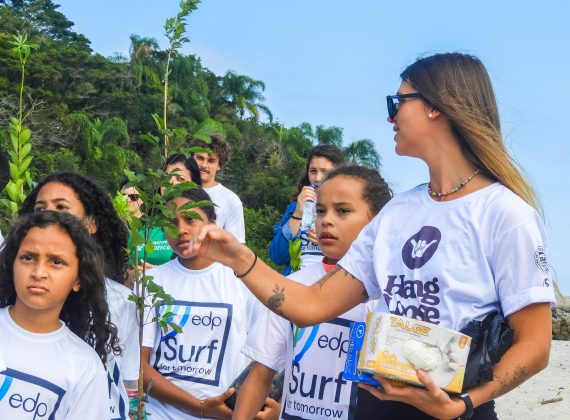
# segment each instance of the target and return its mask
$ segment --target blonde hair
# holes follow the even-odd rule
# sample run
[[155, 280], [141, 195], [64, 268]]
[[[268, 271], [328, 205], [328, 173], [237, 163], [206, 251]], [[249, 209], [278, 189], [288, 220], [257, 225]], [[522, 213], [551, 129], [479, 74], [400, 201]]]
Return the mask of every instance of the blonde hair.
[[447, 53], [421, 58], [406, 68], [401, 74], [401, 78], [412, 85], [434, 108], [445, 114], [461, 143], [465, 156], [487, 176], [500, 182], [520, 197], [531, 206], [538, 210], [540, 206], [533, 189], [523, 176], [517, 164], [508, 153], [503, 142], [498, 111], [494, 93], [489, 76], [483, 64], [477, 57], [459, 53]]

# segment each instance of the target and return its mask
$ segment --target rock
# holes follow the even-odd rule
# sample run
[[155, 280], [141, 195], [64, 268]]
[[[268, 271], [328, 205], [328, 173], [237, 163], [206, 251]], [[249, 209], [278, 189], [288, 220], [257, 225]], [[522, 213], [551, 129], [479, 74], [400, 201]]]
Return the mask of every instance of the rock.
[[570, 305], [556, 305], [552, 310], [552, 329], [553, 339], [557, 340], [561, 340], [570, 341]]

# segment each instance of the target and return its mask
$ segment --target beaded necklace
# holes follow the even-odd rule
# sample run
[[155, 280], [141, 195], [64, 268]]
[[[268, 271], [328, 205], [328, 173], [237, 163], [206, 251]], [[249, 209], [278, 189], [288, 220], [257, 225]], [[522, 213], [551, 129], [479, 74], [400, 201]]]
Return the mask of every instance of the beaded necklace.
[[446, 193], [440, 192], [436, 192], [432, 191], [430, 182], [429, 184], [428, 182], [428, 194], [433, 197], [439, 199], [447, 196], [451, 194], [455, 193], [461, 189], [480, 172], [480, 169], [477, 169], [473, 174], [463, 181], [457, 186], [453, 188], [448, 192]]

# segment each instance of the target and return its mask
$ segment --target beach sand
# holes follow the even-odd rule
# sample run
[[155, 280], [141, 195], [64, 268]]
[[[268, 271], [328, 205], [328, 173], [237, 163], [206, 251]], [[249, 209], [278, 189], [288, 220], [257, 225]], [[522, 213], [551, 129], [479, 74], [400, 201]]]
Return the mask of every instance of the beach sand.
[[[570, 341], [560, 341], [554, 340], [552, 344], [549, 366], [544, 370], [530, 379], [514, 390], [496, 400], [496, 410], [499, 419], [523, 419], [527, 420], [542, 419], [556, 420], [561, 419], [570, 420]], [[562, 397], [561, 401], [544, 404], [540, 402]]]

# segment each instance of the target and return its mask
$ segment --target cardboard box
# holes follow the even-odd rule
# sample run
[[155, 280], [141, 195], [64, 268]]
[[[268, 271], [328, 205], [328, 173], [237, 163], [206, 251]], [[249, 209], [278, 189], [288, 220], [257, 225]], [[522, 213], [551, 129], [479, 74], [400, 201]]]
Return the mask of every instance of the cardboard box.
[[426, 322], [386, 313], [369, 312], [367, 317], [366, 330], [357, 366], [360, 371], [410, 383], [416, 385], [422, 385], [416, 374], [417, 369], [425, 370], [439, 387], [453, 393], [459, 393], [462, 388], [464, 375], [471, 342], [471, 338], [461, 333]]

